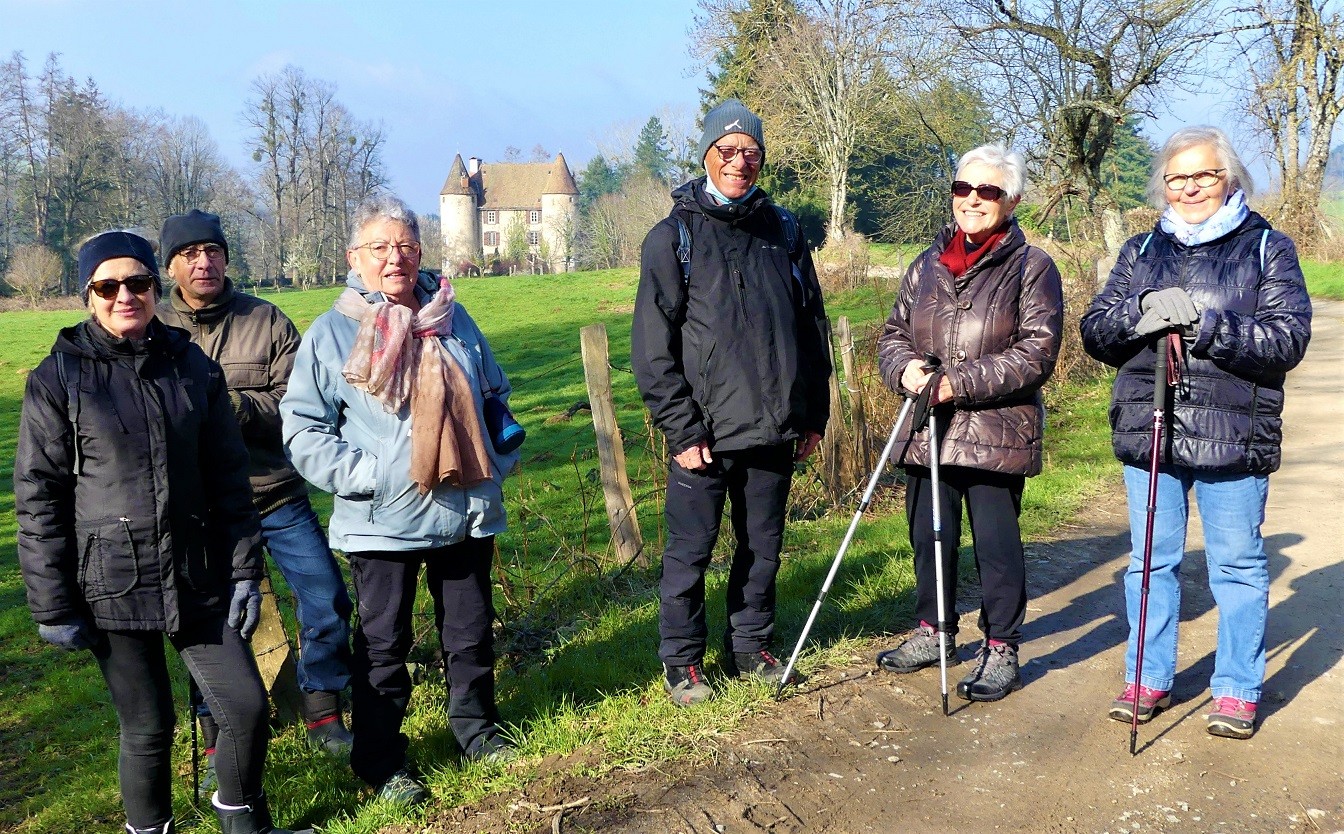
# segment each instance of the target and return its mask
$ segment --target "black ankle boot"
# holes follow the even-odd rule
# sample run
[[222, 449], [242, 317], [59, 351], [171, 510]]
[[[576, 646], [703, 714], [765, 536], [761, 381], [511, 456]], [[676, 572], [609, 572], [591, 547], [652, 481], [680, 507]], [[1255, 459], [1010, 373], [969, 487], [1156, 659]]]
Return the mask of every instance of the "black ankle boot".
[[264, 795], [251, 804], [237, 809], [222, 809], [215, 805], [214, 809], [218, 818], [222, 834], [313, 834], [312, 829], [295, 830], [275, 828]]
[[158, 825], [145, 828], [136, 828], [127, 823], [125, 827], [127, 834], [175, 834], [175, 831], [171, 817], [169, 820]]
[[310, 747], [341, 761], [348, 761], [354, 737], [344, 724], [339, 693], [324, 691], [309, 692], [301, 690], [303, 715]]

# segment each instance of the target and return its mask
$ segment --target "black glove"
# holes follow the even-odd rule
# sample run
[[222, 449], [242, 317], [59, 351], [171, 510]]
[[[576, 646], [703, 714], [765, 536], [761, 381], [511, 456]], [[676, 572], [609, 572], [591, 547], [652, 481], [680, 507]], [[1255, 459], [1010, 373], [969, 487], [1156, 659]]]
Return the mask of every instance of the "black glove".
[[68, 651], [75, 651], [93, 648], [99, 640], [92, 627], [83, 618], [73, 618], [63, 622], [52, 624], [39, 624], [38, 629], [40, 638], [52, 645]]
[[227, 621], [228, 626], [237, 630], [244, 640], [250, 640], [258, 625], [260, 616], [261, 594], [258, 580], [240, 580], [233, 583], [232, 593]]
[[1180, 287], [1171, 287], [1146, 293], [1140, 300], [1140, 308], [1144, 313], [1155, 312], [1174, 326], [1187, 327], [1199, 321], [1199, 313], [1198, 309], [1186, 290]]

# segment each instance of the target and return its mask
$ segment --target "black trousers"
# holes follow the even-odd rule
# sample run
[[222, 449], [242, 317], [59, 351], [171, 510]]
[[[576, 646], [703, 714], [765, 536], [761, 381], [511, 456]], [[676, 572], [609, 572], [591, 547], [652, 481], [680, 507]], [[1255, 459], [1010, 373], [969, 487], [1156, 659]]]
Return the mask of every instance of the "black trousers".
[[[113, 631], [92, 651], [106, 681], [120, 725], [118, 776], [128, 823], [141, 829], [160, 825], [172, 817], [170, 755], [176, 716], [161, 632]], [[261, 796], [264, 759], [269, 736], [267, 696], [249, 646], [220, 618], [190, 625], [167, 638], [197, 682], [220, 728], [214, 752], [220, 802], [231, 805], [251, 805]]]
[[[963, 501], [971, 526], [977, 570], [982, 588], [982, 603], [978, 625], [987, 638], [1018, 645], [1026, 609], [1025, 563], [1019, 523], [1025, 477], [957, 466], [942, 466], [939, 473], [945, 610], [949, 620], [948, 633], [954, 636], [958, 632], [955, 604]], [[907, 466], [906, 508], [916, 574], [916, 617], [933, 625], [938, 622], [930, 469]]]
[[440, 548], [403, 552], [366, 552], [349, 554], [359, 617], [355, 633], [352, 672], [352, 771], [370, 785], [379, 786], [405, 765], [408, 739], [401, 731], [413, 685], [405, 663], [413, 644], [413, 609], [420, 568], [423, 563], [443, 653], [449, 697], [449, 725], [466, 755], [482, 753], [500, 730], [495, 698], [492, 624], [494, 615], [489, 572], [493, 555], [493, 537], [472, 539]]
[[673, 460], [670, 464], [665, 509], [668, 536], [663, 555], [660, 591], [660, 659], [670, 667], [702, 663], [707, 641], [705, 578], [719, 532], [725, 499], [731, 502], [730, 517], [736, 539], [728, 583], [726, 605], [732, 649], [740, 653], [768, 648], [773, 634], [777, 577], [787, 501], [793, 467], [793, 443], [719, 454], [706, 470], [687, 471]]

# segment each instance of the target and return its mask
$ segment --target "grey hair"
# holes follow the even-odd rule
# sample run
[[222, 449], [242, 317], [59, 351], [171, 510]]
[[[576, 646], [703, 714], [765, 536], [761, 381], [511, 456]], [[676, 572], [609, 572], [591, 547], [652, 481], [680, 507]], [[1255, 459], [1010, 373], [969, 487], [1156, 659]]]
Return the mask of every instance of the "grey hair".
[[1023, 195], [1026, 185], [1026, 162], [1022, 154], [1016, 151], [1010, 150], [1001, 144], [986, 144], [970, 150], [959, 159], [957, 167], [958, 177], [963, 169], [973, 163], [981, 163], [994, 168], [1002, 174], [1004, 179], [1004, 187], [1010, 200], [1019, 198]]
[[381, 220], [389, 220], [399, 222], [407, 226], [418, 243], [420, 239], [420, 229], [417, 215], [404, 201], [390, 194], [380, 193], [367, 198], [358, 205], [352, 217], [352, 224], [348, 247], [353, 248], [359, 245], [359, 237], [363, 230], [372, 223]]
[[1221, 167], [1227, 170], [1230, 194], [1237, 189], [1242, 190], [1248, 200], [1255, 193], [1253, 180], [1227, 136], [1222, 130], [1211, 126], [1192, 126], [1178, 130], [1170, 136], [1155, 159], [1153, 171], [1148, 184], [1147, 195], [1152, 206], [1160, 210], [1167, 208], [1165, 175], [1167, 166], [1173, 157], [1193, 147], [1206, 145], [1211, 148]]

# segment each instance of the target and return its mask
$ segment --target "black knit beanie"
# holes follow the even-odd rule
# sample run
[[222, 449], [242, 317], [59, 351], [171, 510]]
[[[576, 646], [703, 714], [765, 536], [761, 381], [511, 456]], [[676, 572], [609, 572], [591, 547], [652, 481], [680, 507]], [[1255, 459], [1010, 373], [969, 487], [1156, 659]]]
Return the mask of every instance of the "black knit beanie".
[[223, 232], [221, 221], [218, 215], [194, 209], [187, 213], [170, 216], [164, 221], [160, 235], [160, 249], [163, 254], [163, 264], [168, 265], [176, 254], [182, 249], [193, 244], [204, 243], [212, 243], [220, 245], [224, 250], [226, 263], [228, 259], [228, 245]]
[[704, 129], [699, 145], [698, 158], [702, 165], [711, 146], [719, 139], [731, 133], [742, 133], [750, 136], [759, 144], [764, 162], [765, 146], [762, 123], [759, 117], [751, 111], [738, 99], [730, 98], [713, 107], [705, 116], [703, 121]]
[[84, 303], [88, 303], [89, 283], [94, 272], [101, 263], [114, 258], [129, 257], [139, 261], [155, 278], [155, 297], [162, 296], [162, 287], [157, 260], [151, 243], [139, 235], [124, 231], [108, 231], [87, 240], [81, 247], [78, 254], [78, 268], [81, 287], [81, 297]]

